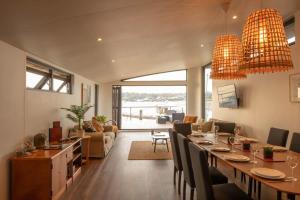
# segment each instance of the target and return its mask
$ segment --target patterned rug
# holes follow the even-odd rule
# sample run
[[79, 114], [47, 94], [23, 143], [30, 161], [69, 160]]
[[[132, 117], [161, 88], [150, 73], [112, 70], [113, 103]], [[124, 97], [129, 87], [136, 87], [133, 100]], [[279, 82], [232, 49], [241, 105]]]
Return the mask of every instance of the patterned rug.
[[151, 141], [133, 141], [131, 144], [130, 152], [129, 153], [128, 160], [172, 160], [173, 158], [172, 153], [171, 146], [170, 142], [168, 142], [169, 148], [169, 152], [167, 151], [167, 147], [165, 144], [157, 143], [156, 150], [156, 152], [154, 152], [154, 143], [153, 145]]

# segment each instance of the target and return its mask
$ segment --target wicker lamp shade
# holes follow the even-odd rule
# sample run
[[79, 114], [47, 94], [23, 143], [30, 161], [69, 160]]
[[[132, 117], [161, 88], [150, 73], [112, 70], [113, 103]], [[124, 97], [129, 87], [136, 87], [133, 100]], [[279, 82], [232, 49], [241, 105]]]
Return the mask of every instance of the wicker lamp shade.
[[214, 79], [221, 79], [225, 80], [234, 79], [239, 79], [246, 78], [246, 75], [239, 71], [239, 67], [240, 63], [242, 60], [242, 45], [239, 39], [236, 35], [223, 35], [218, 37], [217, 37], [213, 53], [212, 65], [211, 78]]
[[243, 60], [240, 66], [240, 70], [246, 74], [251, 73], [258, 73], [275, 72], [286, 71], [294, 67], [293, 66], [291, 56], [291, 52], [287, 40], [283, 24], [283, 20], [278, 11], [274, 9], [263, 9], [254, 12], [249, 16], [243, 30], [242, 40], [243, 50]]

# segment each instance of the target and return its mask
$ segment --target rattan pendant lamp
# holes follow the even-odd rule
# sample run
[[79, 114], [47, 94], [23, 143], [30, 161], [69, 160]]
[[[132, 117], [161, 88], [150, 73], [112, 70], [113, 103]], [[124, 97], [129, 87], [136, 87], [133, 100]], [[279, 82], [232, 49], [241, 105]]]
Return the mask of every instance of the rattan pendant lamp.
[[[240, 79], [247, 78], [245, 74], [239, 71], [239, 66], [242, 60], [242, 45], [238, 36], [232, 34], [226, 34], [217, 37], [214, 48], [212, 62], [212, 68], [210, 77], [213, 79], [229, 80], [236, 79]], [[223, 2], [222, 7], [226, 14], [227, 19], [227, 13], [231, 0], [227, 0]], [[227, 22], [226, 24], [226, 30], [227, 28]], [[226, 32], [227, 33], [227, 29]]]
[[244, 27], [242, 36], [243, 54], [243, 60], [239, 70], [247, 74], [252, 73], [258, 73], [277, 72], [286, 71], [293, 68], [293, 65], [291, 57], [291, 52], [287, 40], [285, 33], [282, 17], [278, 11], [274, 9], [264, 8], [266, 9], [261, 9], [250, 14]]

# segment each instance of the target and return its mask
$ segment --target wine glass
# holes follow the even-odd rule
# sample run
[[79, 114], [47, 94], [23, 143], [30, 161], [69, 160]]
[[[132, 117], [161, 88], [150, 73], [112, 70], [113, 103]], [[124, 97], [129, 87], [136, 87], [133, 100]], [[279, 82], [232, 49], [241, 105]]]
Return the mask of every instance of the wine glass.
[[215, 138], [215, 142], [219, 141], [218, 140], [218, 132], [220, 128], [220, 127], [216, 125], [214, 126], [215, 136], [214, 134]]
[[287, 159], [288, 165], [291, 169], [291, 177], [289, 177], [292, 181], [296, 181], [299, 180], [295, 177], [294, 176], [294, 168], [296, 168], [298, 164], [298, 160], [296, 156], [287, 156]]
[[251, 151], [253, 155], [253, 161], [252, 159], [251, 163], [255, 164], [259, 163], [256, 161], [256, 154], [259, 152], [258, 145], [254, 143], [252, 143], [251, 146]]
[[229, 137], [228, 140], [228, 142], [230, 146], [230, 152], [236, 152], [234, 151], [233, 150], [233, 146], [235, 142], [235, 138], [233, 137]]

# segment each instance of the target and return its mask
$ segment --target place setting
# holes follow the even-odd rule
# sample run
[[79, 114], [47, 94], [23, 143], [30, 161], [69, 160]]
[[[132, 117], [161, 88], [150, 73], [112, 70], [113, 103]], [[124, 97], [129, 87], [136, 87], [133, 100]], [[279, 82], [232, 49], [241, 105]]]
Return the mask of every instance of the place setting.
[[195, 142], [196, 144], [207, 145], [213, 145], [214, 143], [212, 141], [208, 140], [200, 140]]
[[250, 158], [246, 156], [237, 154], [232, 154], [224, 156], [224, 159], [229, 161], [238, 162], [249, 162], [250, 160]]

